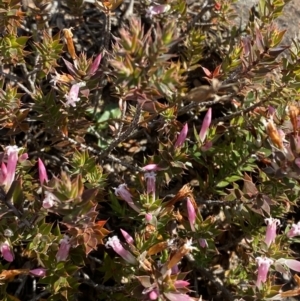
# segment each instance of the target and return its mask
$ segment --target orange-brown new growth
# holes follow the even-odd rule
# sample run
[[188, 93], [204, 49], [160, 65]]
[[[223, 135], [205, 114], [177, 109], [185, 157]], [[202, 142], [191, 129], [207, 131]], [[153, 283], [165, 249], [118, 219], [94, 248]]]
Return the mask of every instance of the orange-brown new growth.
[[70, 29], [63, 29], [63, 32], [64, 36], [68, 51], [72, 59], [75, 60], [77, 57], [74, 46], [73, 39], [73, 35], [71, 31], [71, 27]]
[[197, 209], [197, 205], [193, 196], [193, 192], [189, 185], [185, 184], [171, 200], [167, 202], [165, 206], [168, 207], [169, 207], [173, 206], [176, 202], [181, 201], [181, 200], [186, 198], [189, 197], [195, 209]]
[[267, 133], [273, 144], [277, 146], [280, 149], [284, 149], [282, 137], [280, 135], [272, 119], [270, 119], [266, 125], [266, 129]]
[[299, 108], [293, 105], [290, 105], [288, 108], [288, 112], [290, 119], [291, 122], [293, 126], [294, 133], [296, 133], [298, 128], [297, 123], [297, 118], [299, 114]]
[[170, 269], [180, 262], [181, 259], [191, 251], [194, 247], [192, 247], [191, 248], [190, 243], [189, 241], [183, 245], [179, 250], [179, 251], [174, 254], [171, 258], [167, 266], [168, 269]]

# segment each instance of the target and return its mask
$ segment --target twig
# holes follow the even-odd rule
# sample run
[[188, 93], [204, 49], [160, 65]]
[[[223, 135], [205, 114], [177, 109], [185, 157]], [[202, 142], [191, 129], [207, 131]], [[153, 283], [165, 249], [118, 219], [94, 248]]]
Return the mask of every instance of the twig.
[[32, 299], [28, 300], [29, 301], [36, 301], [41, 300], [41, 298], [49, 294], [49, 292], [47, 291], [45, 291], [33, 297]]
[[[32, 77], [28, 74], [28, 70], [26, 65], [27, 64], [24, 63], [20, 64], [21, 68], [22, 71], [24, 76], [27, 80], [28, 83], [30, 87], [33, 92], [34, 94], [35, 92], [35, 83], [36, 73], [34, 73], [33, 72]], [[39, 56], [40, 55], [37, 55], [34, 60], [34, 65], [36, 66], [38, 62]]]
[[212, 122], [212, 124], [216, 124], [223, 121], [231, 120], [231, 119], [242, 115], [252, 111], [256, 108], [262, 105], [267, 102], [271, 99], [275, 97], [284, 87], [285, 86], [282, 86], [278, 88], [280, 89], [273, 92], [272, 92], [264, 99], [250, 106], [249, 107], [234, 113], [226, 116], [215, 119]]
[[28, 275], [21, 275], [17, 278], [21, 281], [20, 284], [15, 292], [14, 296], [19, 297], [25, 285], [26, 281], [28, 277]]
[[108, 159], [119, 164], [124, 166], [133, 171], [138, 172], [144, 173], [145, 172], [142, 168], [135, 166], [131, 165], [133, 164], [128, 163], [123, 160], [116, 158], [114, 155], [110, 154], [108, 155]]
[[214, 284], [217, 289], [222, 292], [225, 298], [227, 298], [223, 301], [234, 301], [234, 298], [223, 284], [221, 280], [215, 276], [213, 276], [211, 272], [204, 268], [196, 264], [195, 259], [191, 254], [188, 254], [184, 257], [191, 263], [192, 263], [196, 270], [198, 271], [205, 277], [213, 284]]
[[6, 193], [2, 187], [0, 185], [0, 201], [1, 201], [12, 211], [14, 215], [20, 219], [27, 227], [31, 228], [31, 226], [29, 222], [25, 219], [22, 219], [22, 215], [20, 211], [14, 206], [8, 197]]
[[191, 29], [195, 28], [196, 23], [204, 16], [206, 12], [213, 8], [215, 4], [208, 4], [209, 1], [207, 0], [205, 0], [201, 7], [201, 9], [200, 11], [193, 19], [188, 25], [186, 30], [183, 34], [184, 37]]
[[226, 301], [234, 301], [234, 297], [231, 294], [223, 284], [220, 279], [215, 276], [213, 276], [211, 272], [206, 269], [202, 267], [197, 266], [197, 270], [205, 277], [214, 284], [217, 289], [222, 292], [223, 295]]
[[178, 110], [178, 116], [185, 114], [187, 112], [191, 111], [191, 109], [198, 107], [202, 107], [211, 106], [225, 101], [229, 101], [231, 99], [232, 95], [230, 93], [229, 95], [217, 96], [219, 95], [214, 95], [214, 99], [210, 101], [201, 102], [197, 102], [195, 101], [189, 104]]
[[120, 135], [121, 136], [124, 125], [124, 122], [123, 121], [125, 118], [127, 103], [123, 101], [122, 100], [121, 98], [120, 101], [121, 103], [122, 101], [121, 119], [120, 117], [121, 122], [117, 125], [119, 125], [118, 133], [117, 131], [116, 138], [114, 139], [119, 139]]
[[142, 108], [142, 104], [138, 104], [136, 108], [136, 112], [132, 121], [128, 128], [108, 146], [108, 148], [100, 154], [100, 158], [102, 158], [102, 159], [109, 154], [110, 154], [113, 149], [121, 142], [128, 138], [128, 136], [132, 134], [136, 129], [138, 125], [139, 120], [141, 115]]
[[79, 279], [81, 283], [87, 284], [88, 285], [94, 288], [96, 291], [101, 292], [105, 291], [111, 293], [123, 291], [125, 287], [124, 285], [120, 286], [106, 286], [101, 284], [97, 284], [93, 282], [87, 274], [82, 271], [80, 273], [82, 274], [83, 278], [83, 280]]
[[6, 78], [10, 80], [23, 90], [25, 92], [32, 97], [33, 97], [34, 94], [22, 84], [20, 83], [21, 79], [18, 78], [18, 77], [11, 74], [9, 74], [3, 71], [3, 67], [4, 66], [0, 65], [0, 74]]
[[[138, 172], [144, 172], [142, 168], [134, 166], [128, 163], [123, 160], [116, 158], [114, 155], [110, 154], [106, 154], [107, 158], [106, 159], [110, 160], [119, 164], [133, 171]], [[63, 134], [62, 134], [64, 139], [75, 145], [78, 145], [80, 148], [85, 149], [96, 155], [96, 156], [101, 158], [103, 155], [104, 154], [100, 152], [94, 148], [78, 142], [73, 139], [68, 137]]]

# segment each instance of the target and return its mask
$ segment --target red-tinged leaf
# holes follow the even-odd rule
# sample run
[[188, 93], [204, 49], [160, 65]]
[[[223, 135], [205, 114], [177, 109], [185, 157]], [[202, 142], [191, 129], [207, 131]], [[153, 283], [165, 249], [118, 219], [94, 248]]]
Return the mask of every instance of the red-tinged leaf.
[[265, 47], [262, 34], [261, 33], [259, 29], [257, 27], [256, 29], [256, 38], [255, 36], [256, 45], [260, 53], [263, 53], [265, 51]]
[[105, 220], [101, 221], [98, 221], [95, 223], [96, 225], [101, 227], [101, 228], [106, 224], [107, 220], [103, 221]]
[[68, 61], [63, 58], [63, 60], [69, 72], [74, 76], [78, 75], [77, 74], [77, 70], [73, 64], [72, 64]]
[[91, 201], [94, 200], [94, 199], [98, 193], [99, 190], [95, 188], [96, 189], [86, 189], [82, 194], [82, 200], [85, 202]]
[[258, 191], [255, 185], [252, 181], [252, 178], [245, 173], [244, 177], [244, 181], [243, 192], [250, 195], [251, 196], [255, 196], [258, 192]]
[[210, 78], [212, 78], [212, 73], [206, 68], [201, 66], [201, 67], [206, 75], [207, 76]]
[[220, 71], [222, 66], [221, 64], [219, 65], [215, 68], [215, 69], [213, 73], [213, 76], [211, 77], [215, 78], [219, 76], [220, 75]]

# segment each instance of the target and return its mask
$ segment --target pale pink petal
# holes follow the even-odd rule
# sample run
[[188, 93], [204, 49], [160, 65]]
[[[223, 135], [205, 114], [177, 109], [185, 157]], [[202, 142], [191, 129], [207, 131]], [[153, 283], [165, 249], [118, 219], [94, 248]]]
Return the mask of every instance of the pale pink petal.
[[68, 257], [71, 246], [70, 243], [70, 239], [66, 234], [63, 239], [60, 240], [60, 244], [59, 249], [56, 255], [56, 258], [57, 262], [64, 261], [66, 261]]
[[0, 245], [0, 250], [4, 259], [9, 262], [12, 262], [14, 260], [14, 256], [9, 244], [7, 243], [9, 242], [5, 242]]
[[265, 221], [267, 224], [266, 234], [265, 238], [265, 242], [268, 247], [275, 241], [276, 235], [277, 226], [280, 225], [280, 220], [272, 218], [266, 218]]
[[110, 247], [120, 256], [126, 261], [131, 264], [135, 265], [137, 264], [137, 260], [136, 259], [129, 251], [124, 248], [120, 242], [120, 241], [117, 236], [112, 236], [114, 237], [109, 237], [107, 242], [105, 245], [106, 247]]
[[174, 284], [175, 288], [178, 289], [187, 287], [187, 286], [191, 284], [187, 281], [183, 280], [176, 280]]
[[178, 148], [182, 146], [186, 139], [188, 131], [188, 127], [187, 122], [183, 127], [174, 145], [175, 148]]
[[39, 157], [38, 160], [38, 165], [39, 177], [40, 183], [42, 186], [44, 182], [48, 183], [48, 178], [46, 169], [41, 159]]
[[148, 296], [149, 300], [157, 300], [159, 296], [157, 289], [154, 289], [150, 292], [149, 292]]
[[88, 72], [89, 75], [92, 75], [97, 71], [100, 64], [102, 58], [102, 54], [100, 53], [95, 59], [92, 64]]
[[260, 288], [262, 283], [265, 283], [267, 279], [267, 275], [270, 267], [273, 262], [274, 261], [266, 257], [257, 257], [256, 260], [258, 267], [257, 278], [256, 285], [259, 289]]
[[293, 270], [297, 272], [300, 272], [300, 262], [294, 259], [285, 259], [284, 263], [285, 263], [286, 266]]
[[128, 244], [134, 244], [134, 240], [125, 230], [121, 229], [120, 230], [123, 236]]
[[30, 274], [31, 274], [37, 277], [44, 277], [46, 274], [46, 269], [42, 268], [38, 268], [30, 270]]
[[116, 188], [114, 188], [115, 192], [115, 195], [119, 197], [125, 201], [126, 201], [129, 206], [137, 212], [140, 213], [140, 209], [134, 204], [131, 193], [129, 191], [126, 184], [121, 184]]
[[189, 197], [187, 197], [187, 206], [188, 218], [192, 231], [195, 231], [195, 227], [194, 227], [196, 219], [196, 212], [194, 207]]
[[204, 118], [199, 135], [199, 137], [202, 143], [203, 143], [207, 135], [208, 131], [209, 128], [211, 123], [212, 117], [212, 110], [213, 109], [209, 108]]

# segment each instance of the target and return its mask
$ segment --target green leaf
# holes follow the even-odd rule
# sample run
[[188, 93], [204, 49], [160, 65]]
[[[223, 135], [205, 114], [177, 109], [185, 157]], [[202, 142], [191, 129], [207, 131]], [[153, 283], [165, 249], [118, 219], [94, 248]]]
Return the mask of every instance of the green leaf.
[[228, 186], [230, 183], [226, 181], [223, 181], [219, 182], [216, 186], [216, 187], [221, 188]]

